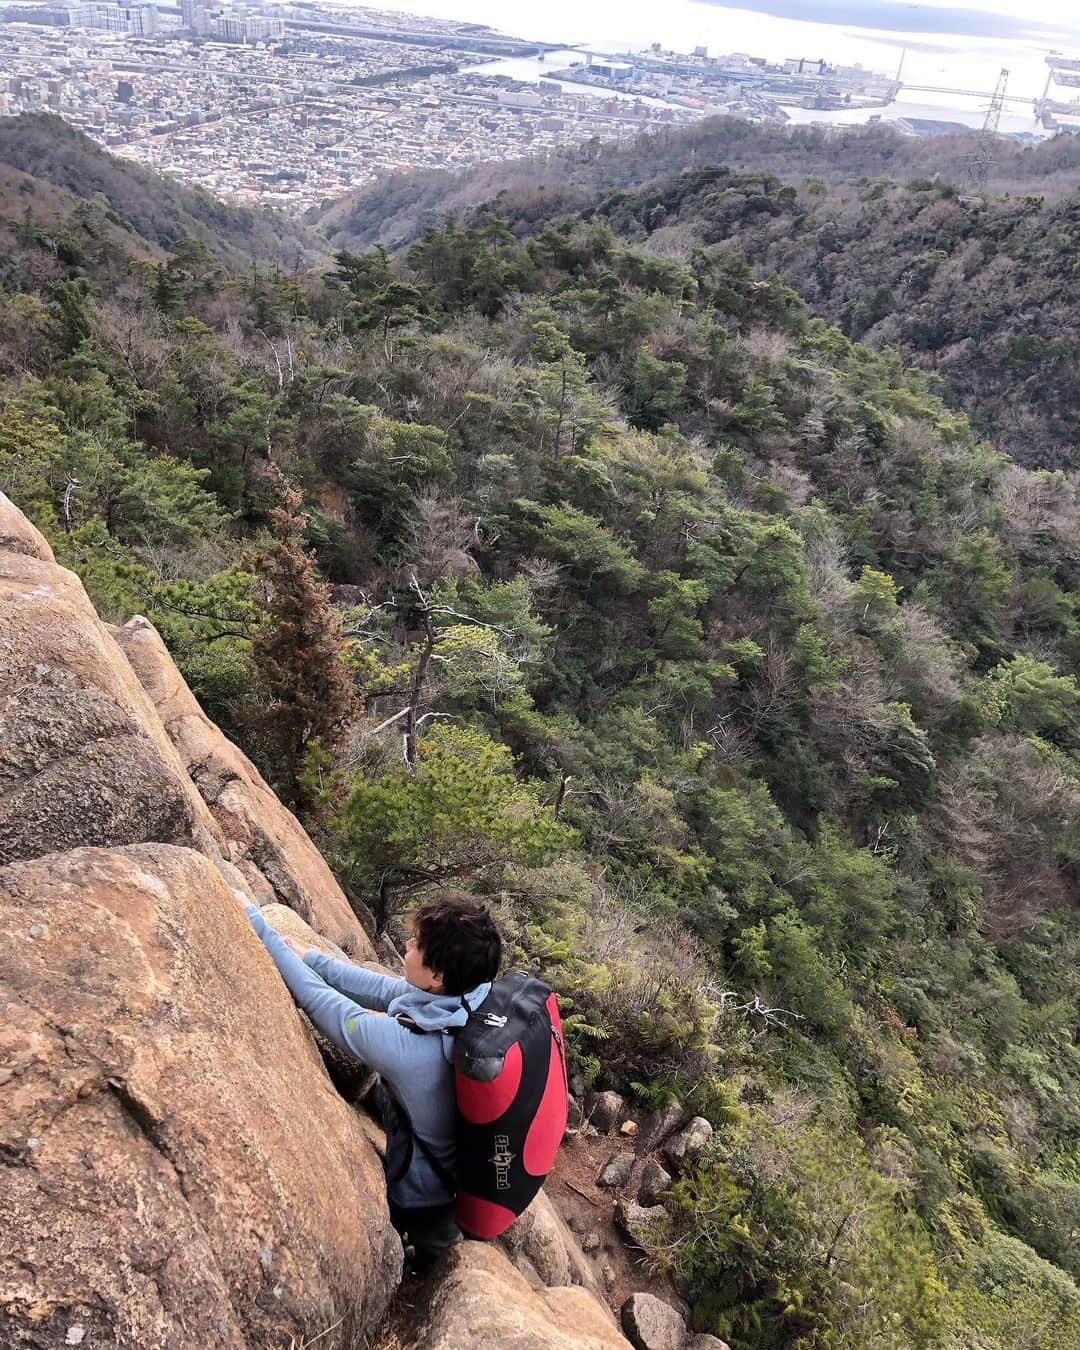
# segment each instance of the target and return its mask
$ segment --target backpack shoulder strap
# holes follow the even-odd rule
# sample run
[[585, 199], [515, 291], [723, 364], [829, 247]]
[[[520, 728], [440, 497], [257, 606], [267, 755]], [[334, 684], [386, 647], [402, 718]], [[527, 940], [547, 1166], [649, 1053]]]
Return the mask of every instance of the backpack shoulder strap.
[[[426, 1028], [418, 1024], [407, 1012], [396, 1012], [391, 1015], [398, 1023], [414, 1034], [421, 1035], [434, 1034], [434, 1029]], [[453, 1036], [460, 1028], [448, 1028], [442, 1028], [441, 1034]], [[465, 1011], [468, 1018], [472, 1013], [462, 994], [461, 999], [461, 1006]]]

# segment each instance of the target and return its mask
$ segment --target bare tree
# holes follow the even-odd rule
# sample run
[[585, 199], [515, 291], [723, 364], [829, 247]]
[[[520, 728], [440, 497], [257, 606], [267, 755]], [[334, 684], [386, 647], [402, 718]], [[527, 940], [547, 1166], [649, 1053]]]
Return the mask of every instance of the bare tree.
[[429, 699], [428, 688], [433, 669], [440, 659], [440, 649], [460, 626], [469, 625], [508, 638], [513, 638], [512, 630], [465, 613], [430, 597], [420, 583], [414, 570], [410, 570], [406, 594], [368, 607], [343, 634], [347, 637], [372, 638], [372, 620], [379, 611], [394, 611], [411, 630], [419, 632], [416, 662], [406, 686], [400, 691], [405, 704], [363, 733], [363, 739], [370, 739], [394, 727], [400, 728], [402, 739], [402, 758], [411, 771], [416, 769], [418, 736], [425, 723], [443, 715], [428, 708]]

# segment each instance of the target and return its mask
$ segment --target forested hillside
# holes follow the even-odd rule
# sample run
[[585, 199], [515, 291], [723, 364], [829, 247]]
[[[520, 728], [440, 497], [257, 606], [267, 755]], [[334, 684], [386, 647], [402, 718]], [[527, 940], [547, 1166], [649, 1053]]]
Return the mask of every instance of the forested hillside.
[[[392, 248], [413, 242], [425, 228], [452, 213], [461, 216], [479, 206], [493, 206], [502, 217], [550, 217], [554, 211], [570, 212], [590, 206], [597, 195], [612, 189], [633, 189], [696, 167], [718, 164], [776, 175], [797, 186], [808, 178], [836, 185], [881, 177], [902, 181], [917, 175], [963, 182], [975, 141], [973, 134], [918, 138], [901, 135], [888, 125], [780, 128], [758, 126], [737, 118], [718, 116], [684, 127], [647, 131], [629, 143], [615, 145], [593, 140], [579, 147], [514, 162], [482, 164], [467, 170], [393, 174], [310, 213], [310, 219], [342, 248], [369, 247], [380, 242]], [[989, 187], [997, 194], [1036, 191], [1052, 199], [1075, 189], [1080, 162], [1080, 140], [1066, 135], [1032, 147], [1004, 141], [997, 147]]]
[[876, 349], [896, 347], [904, 359], [944, 378], [943, 397], [968, 413], [976, 432], [1023, 464], [1051, 468], [1080, 466], [1080, 407], [1073, 391], [1080, 358], [1080, 302], [1076, 283], [1080, 241], [1080, 138], [1063, 136], [1029, 149], [1001, 143], [985, 208], [961, 201], [971, 137], [903, 138], [887, 127], [851, 128], [832, 136], [815, 127], [787, 133], [720, 118], [620, 147], [589, 146], [549, 163], [481, 167], [466, 174], [395, 179], [329, 208], [320, 221], [337, 242], [409, 239], [447, 210], [499, 214], [520, 240], [577, 213], [607, 220], [618, 235], [661, 257], [685, 258], [695, 249], [751, 267], [757, 280], [776, 272], [796, 289], [814, 313]]
[[430, 230], [402, 256], [344, 252], [322, 273], [258, 266], [230, 276], [188, 239], [166, 258], [128, 260], [76, 215], [57, 226], [27, 217], [12, 238], [0, 298], [0, 488], [35, 519], [111, 620], [142, 611], [158, 625], [202, 704], [248, 751], [323, 844], [359, 914], [392, 930], [415, 897], [438, 884], [466, 885], [492, 898], [513, 952], [557, 984], [577, 1075], [657, 1104], [676, 1093], [713, 1122], [716, 1136], [666, 1196], [667, 1217], [646, 1236], [647, 1260], [673, 1272], [692, 1297], [695, 1322], [742, 1350], [788, 1347], [1067, 1347], [1080, 1345], [1080, 1056], [1077, 1049], [1080, 688], [1077, 684], [1080, 503], [1074, 478], [1010, 462], [944, 402], [930, 376], [814, 317], [792, 286], [703, 238], [682, 258], [648, 253], [615, 233], [656, 231], [628, 198], [518, 238], [496, 216]]
[[184, 236], [196, 239], [217, 258], [241, 269], [253, 257], [291, 268], [298, 257], [310, 260], [326, 256], [321, 240], [298, 223], [268, 209], [254, 210], [227, 205], [200, 189], [189, 188], [113, 156], [58, 117], [45, 113], [0, 118], [0, 226], [16, 226], [29, 215], [41, 222], [58, 223], [76, 210], [92, 226], [94, 239], [106, 234], [124, 234], [129, 251], [150, 253], [169, 248]]
[[1020, 462], [1047, 467], [1080, 467], [1080, 405], [1076, 397], [1076, 372], [1080, 363], [1080, 191], [1049, 201], [1041, 194], [989, 199], [983, 208], [959, 199], [955, 183], [916, 177], [902, 184], [877, 180], [846, 188], [810, 181], [796, 191], [773, 177], [705, 168], [648, 188], [607, 197], [595, 211], [618, 232], [663, 254], [703, 250], [746, 259], [758, 274], [779, 271], [817, 313], [877, 349], [895, 346], [909, 359], [945, 378], [952, 401], [968, 410], [976, 430]]

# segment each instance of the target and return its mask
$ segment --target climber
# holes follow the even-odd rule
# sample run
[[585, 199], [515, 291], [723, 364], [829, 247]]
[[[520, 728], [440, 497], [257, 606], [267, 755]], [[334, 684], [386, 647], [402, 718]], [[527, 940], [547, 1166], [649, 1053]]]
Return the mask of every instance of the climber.
[[398, 978], [330, 957], [278, 934], [252, 904], [245, 910], [298, 1005], [329, 1040], [379, 1073], [388, 1092], [386, 1171], [391, 1221], [402, 1236], [408, 1265], [419, 1272], [462, 1236], [454, 1221], [455, 1105], [452, 1035], [415, 1034], [460, 1029], [489, 993], [501, 960], [501, 939], [489, 911], [469, 896], [447, 892], [413, 912], [404, 958], [405, 978]]

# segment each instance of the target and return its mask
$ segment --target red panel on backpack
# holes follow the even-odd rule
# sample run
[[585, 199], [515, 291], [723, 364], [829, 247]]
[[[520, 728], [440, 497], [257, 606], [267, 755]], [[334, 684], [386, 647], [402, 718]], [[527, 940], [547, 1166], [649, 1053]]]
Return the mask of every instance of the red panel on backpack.
[[463, 1191], [458, 1193], [455, 1215], [459, 1227], [467, 1234], [475, 1238], [490, 1239], [499, 1236], [517, 1217], [513, 1210]]
[[547, 1079], [542, 1098], [528, 1131], [523, 1150], [522, 1160], [525, 1170], [534, 1176], [545, 1176], [551, 1169], [555, 1156], [564, 1136], [568, 1117], [567, 1091], [561, 1054], [553, 1039], [551, 1045]]
[[458, 1109], [467, 1120], [475, 1124], [487, 1124], [504, 1114], [516, 1097], [521, 1083], [523, 1065], [521, 1045], [516, 1042], [508, 1048], [501, 1072], [491, 1082], [479, 1082], [458, 1071], [456, 1075], [456, 1092]]

